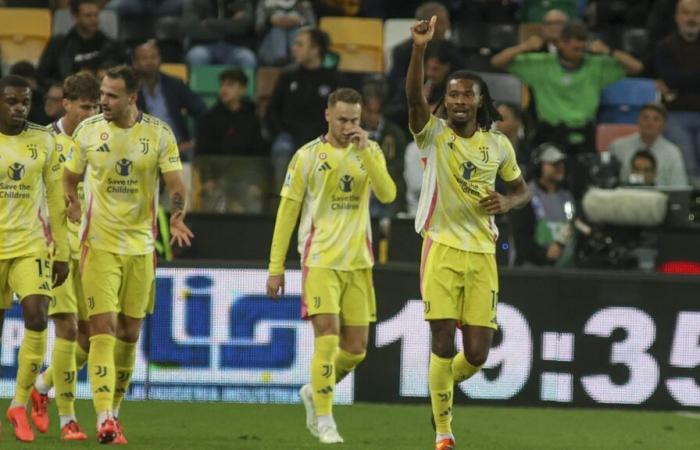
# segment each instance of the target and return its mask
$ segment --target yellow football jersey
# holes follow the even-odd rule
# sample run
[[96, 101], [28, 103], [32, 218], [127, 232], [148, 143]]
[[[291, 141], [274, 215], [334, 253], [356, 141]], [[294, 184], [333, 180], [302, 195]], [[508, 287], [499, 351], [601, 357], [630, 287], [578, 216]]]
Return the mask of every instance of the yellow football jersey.
[[[302, 202], [302, 206], [298, 237], [299, 251], [304, 266], [327, 268], [337, 270], [352, 270], [372, 267], [374, 262], [369, 214], [370, 184], [368, 175], [357, 151], [351, 148], [337, 149], [321, 137], [298, 149], [290, 164], [280, 196]], [[368, 151], [374, 163], [386, 170], [386, 163], [382, 152], [376, 142], [370, 141]]]
[[27, 122], [22, 132], [17, 135], [5, 135], [0, 133], [0, 259], [7, 259], [34, 253], [46, 252], [53, 236], [55, 243], [55, 260], [68, 261], [68, 246], [66, 241], [65, 212], [62, 184], [62, 173], [54, 138], [48, 130], [41, 126]]
[[[73, 151], [74, 144], [72, 140], [71, 136], [67, 135], [62, 128], [61, 119], [59, 119], [46, 127], [52, 132], [56, 142], [56, 149], [60, 163], [64, 164]], [[71, 259], [80, 259], [80, 242], [79, 233], [80, 225], [67, 221], [68, 244]], [[81, 205], [81, 212], [84, 198], [82, 181], [78, 185], [78, 195]]]
[[521, 174], [512, 145], [506, 136], [496, 131], [477, 130], [469, 139], [457, 136], [444, 120], [431, 116], [424, 129], [414, 135], [424, 167], [421, 192], [415, 222], [416, 231], [442, 244], [461, 250], [482, 253], [495, 253], [495, 243], [498, 237], [498, 230], [493, 219], [479, 203], [489, 189], [494, 190], [497, 175], [507, 182], [517, 179]]
[[153, 252], [156, 228], [158, 199], [158, 169], [163, 173], [182, 169], [178, 148], [173, 133], [165, 123], [147, 114], [141, 114], [132, 128], [124, 129], [107, 120], [101, 114], [85, 120], [78, 126], [73, 135], [74, 150], [65, 167], [72, 172], [81, 174], [85, 172], [83, 184], [85, 200], [80, 232], [81, 242], [93, 248], [124, 255], [139, 255]]

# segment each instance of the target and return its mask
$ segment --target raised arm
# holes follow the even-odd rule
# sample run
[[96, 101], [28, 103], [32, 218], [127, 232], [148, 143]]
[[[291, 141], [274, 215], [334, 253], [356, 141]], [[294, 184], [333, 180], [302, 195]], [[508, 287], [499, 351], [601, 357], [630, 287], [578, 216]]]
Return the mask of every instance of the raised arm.
[[536, 35], [533, 35], [525, 41], [514, 46], [505, 49], [493, 56], [490, 61], [492, 66], [499, 69], [506, 69], [518, 54], [531, 52], [539, 50], [543, 44], [543, 39]]
[[590, 46], [590, 50], [592, 53], [599, 54], [608, 55], [617, 61], [624, 69], [627, 75], [635, 75], [641, 73], [644, 67], [641, 61], [630, 54], [621, 50], [612, 48], [599, 40], [594, 40]]
[[411, 27], [411, 31], [413, 43], [412, 49], [406, 81], [406, 93], [409, 112], [409, 126], [412, 132], [417, 133], [424, 129], [430, 118], [430, 109], [427, 100], [423, 94], [424, 70], [424, 57], [427, 44], [433, 37], [435, 26], [436, 16], [433, 16], [429, 22], [424, 20], [418, 21]]

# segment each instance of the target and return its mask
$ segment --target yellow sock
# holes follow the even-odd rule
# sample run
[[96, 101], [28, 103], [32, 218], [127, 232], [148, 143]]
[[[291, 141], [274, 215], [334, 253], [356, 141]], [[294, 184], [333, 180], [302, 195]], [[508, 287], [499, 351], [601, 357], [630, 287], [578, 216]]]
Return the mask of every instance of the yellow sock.
[[114, 359], [115, 337], [107, 334], [101, 334], [90, 337], [90, 350], [88, 358], [88, 365], [89, 377], [92, 388], [94, 406], [97, 413], [111, 412], [112, 408], [115, 383], [115, 361]]
[[40, 331], [33, 331], [25, 328], [24, 333], [24, 337], [18, 353], [18, 366], [15, 395], [13, 403], [19, 405], [25, 405], [41, 368], [45, 354], [46, 346], [46, 330]]
[[452, 358], [442, 358], [432, 353], [431, 354], [429, 369], [429, 383], [433, 416], [435, 421], [437, 433], [444, 434], [451, 433], [451, 427], [453, 396], [453, 389], [454, 381], [452, 371]]
[[85, 365], [87, 362], [88, 358], [88, 354], [79, 344], [77, 345], [76, 346], [75, 356], [76, 364], [76, 372], [80, 371]]
[[466, 358], [464, 352], [460, 352], [452, 359], [452, 370], [454, 378], [454, 382], [458, 384], [468, 379], [480, 370], [482, 366], [473, 366]]
[[75, 354], [77, 343], [59, 338], [56, 338], [52, 354], [51, 365], [56, 374], [54, 381], [55, 387], [55, 397], [59, 415], [64, 416], [70, 416], [74, 415], [74, 405], [76, 389], [76, 367]]
[[365, 357], [366, 353], [364, 352], [360, 354], [349, 353], [341, 348], [339, 349], [334, 362], [336, 376], [335, 379], [337, 384], [358, 365]]
[[338, 349], [339, 337], [336, 335], [327, 335], [315, 338], [313, 356], [311, 362], [311, 381], [313, 401], [317, 416], [331, 415], [332, 411], [332, 406], [335, 387], [334, 360]]
[[[88, 357], [88, 353], [78, 344], [75, 351], [76, 370], [76, 374], [82, 369], [87, 362]], [[54, 386], [53, 373], [53, 364], [46, 368], [43, 373], [43, 384], [47, 392], [50, 388]]]
[[49, 365], [43, 373], [44, 384], [50, 389], [53, 385], [53, 367]]
[[124, 397], [130, 383], [135, 364], [137, 344], [127, 342], [117, 339], [114, 350], [115, 359], [116, 381], [113, 403], [113, 410], [118, 410]]

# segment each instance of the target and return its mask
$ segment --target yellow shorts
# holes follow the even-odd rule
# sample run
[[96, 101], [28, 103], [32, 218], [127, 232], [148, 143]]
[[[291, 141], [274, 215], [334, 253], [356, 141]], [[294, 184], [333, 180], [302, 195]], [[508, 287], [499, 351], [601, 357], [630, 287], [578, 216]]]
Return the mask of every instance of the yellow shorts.
[[29, 295], [43, 295], [51, 299], [52, 297], [51, 287], [52, 283], [52, 266], [48, 252], [43, 253], [31, 254], [14, 258], [0, 260], [0, 309], [11, 309], [14, 292], [21, 301]]
[[87, 247], [83, 248], [81, 259], [81, 277], [84, 297], [87, 305], [88, 316], [111, 312], [120, 313], [133, 318], [142, 318], [153, 312], [155, 293], [155, 254], [137, 255], [122, 255]]
[[341, 324], [352, 326], [366, 326], [370, 323], [376, 321], [376, 303], [372, 277], [372, 272], [371, 268], [348, 271], [341, 271], [329, 269], [312, 267], [305, 267], [303, 272], [302, 301], [302, 317], [307, 318], [319, 314], [332, 314], [339, 315]]
[[423, 243], [421, 267], [421, 291], [424, 303], [425, 320], [456, 319], [462, 325], [481, 326], [497, 329], [496, 310], [498, 299], [498, 278], [495, 255], [463, 251], [443, 245], [426, 238]]
[[87, 306], [84, 300], [82, 284], [80, 277], [80, 264], [78, 259], [71, 259], [69, 268], [70, 272], [65, 282], [60, 286], [53, 289], [53, 294], [54, 298], [49, 305], [49, 315], [59, 314], [64, 313], [77, 314], [79, 320], [86, 321], [88, 318]]

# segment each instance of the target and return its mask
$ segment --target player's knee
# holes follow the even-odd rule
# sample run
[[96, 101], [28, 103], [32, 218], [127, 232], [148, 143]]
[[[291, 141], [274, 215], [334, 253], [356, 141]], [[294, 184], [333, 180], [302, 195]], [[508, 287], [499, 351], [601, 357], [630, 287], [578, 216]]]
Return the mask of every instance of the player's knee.
[[137, 342], [139, 338], [140, 332], [140, 328], [128, 327], [118, 327], [116, 334], [117, 339], [126, 342]]
[[63, 327], [56, 326], [56, 337], [65, 340], [73, 342], [77, 340], [78, 334], [77, 327], [72, 327], [68, 324], [63, 324]]
[[454, 356], [455, 350], [453, 341], [448, 339], [435, 339], [434, 337], [432, 344], [432, 353], [442, 358], [449, 358]]
[[473, 366], [478, 367], [482, 366], [486, 363], [488, 356], [489, 352], [489, 348], [472, 348], [470, 349], [465, 349], [465, 356], [468, 362]]
[[25, 316], [24, 320], [25, 328], [29, 330], [38, 332], [43, 331], [47, 328], [48, 323], [48, 319], [46, 315], [38, 314], [34, 314], [36, 315]]

